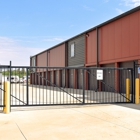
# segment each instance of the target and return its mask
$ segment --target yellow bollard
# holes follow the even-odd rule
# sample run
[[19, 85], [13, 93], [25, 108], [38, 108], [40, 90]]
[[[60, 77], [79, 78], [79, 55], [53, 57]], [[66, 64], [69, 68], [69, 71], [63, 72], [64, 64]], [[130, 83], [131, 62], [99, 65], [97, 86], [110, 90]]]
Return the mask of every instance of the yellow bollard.
[[126, 102], [130, 102], [130, 79], [128, 77], [126, 80]]
[[136, 78], [135, 81], [135, 104], [139, 104], [139, 78]]
[[7, 114], [10, 112], [10, 86], [9, 82], [4, 82], [4, 92], [5, 90], [4, 95], [4, 105], [3, 112]]

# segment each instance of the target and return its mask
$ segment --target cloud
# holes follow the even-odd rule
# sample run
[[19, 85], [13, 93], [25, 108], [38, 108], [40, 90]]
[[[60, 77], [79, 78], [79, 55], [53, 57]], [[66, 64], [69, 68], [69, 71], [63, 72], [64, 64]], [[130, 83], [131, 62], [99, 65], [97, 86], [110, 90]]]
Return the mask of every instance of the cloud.
[[71, 28], [75, 26], [76, 25], [71, 24], [69, 27]]
[[121, 10], [122, 9], [117, 8], [115, 9], [118, 13], [119, 14], [125, 13]]
[[6, 37], [0, 37], [0, 64], [3, 65], [9, 65], [10, 60], [12, 61], [12, 65], [17, 66], [29, 66], [30, 62], [30, 56], [33, 55], [37, 54], [37, 53], [42, 51], [46, 48], [39, 48], [24, 46], [19, 45], [16, 40]]
[[57, 36], [59, 37], [51, 36], [18, 36], [6, 37], [0, 36], [0, 64], [3, 65], [9, 65], [10, 60], [12, 61], [12, 65], [17, 66], [29, 66], [30, 62], [30, 56], [32, 56], [38, 54], [38, 53], [43, 51], [50, 47], [63, 41], [67, 39], [67, 37], [63, 37]]
[[124, 2], [125, 6], [135, 7], [140, 6], [140, 0], [121, 0]]
[[43, 41], [48, 42], [54, 42], [58, 41], [61, 42], [65, 40], [65, 38], [55, 37], [51, 38], [47, 38], [43, 39]]
[[86, 5], [83, 6], [83, 7], [85, 10], [93, 12], [94, 10], [94, 9]]

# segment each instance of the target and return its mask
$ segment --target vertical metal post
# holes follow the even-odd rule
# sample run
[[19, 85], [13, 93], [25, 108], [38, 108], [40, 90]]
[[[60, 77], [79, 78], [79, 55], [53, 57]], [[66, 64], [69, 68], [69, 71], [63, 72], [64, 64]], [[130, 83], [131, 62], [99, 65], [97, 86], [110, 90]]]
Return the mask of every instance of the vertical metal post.
[[83, 78], [83, 104], [85, 104], [85, 86], [84, 88], [85, 83], [84, 80], [85, 82], [84, 75], [84, 69], [82, 69], [83, 76], [82, 80]]
[[[97, 55], [99, 55], [98, 51], [99, 51], [98, 47], [99, 49], [99, 44], [98, 39], [99, 41], [98, 37], [99, 39], [98, 27], [96, 29], [96, 56], [97, 54], [96, 59], [97, 59], [96, 62], [96, 66], [98, 69], [99, 63], [99, 56]], [[99, 82], [100, 81], [96, 80], [97, 88], [97, 92], [99, 88]]]
[[7, 114], [10, 112], [10, 91], [9, 93], [10, 86], [9, 82], [4, 82], [4, 105], [3, 112]]
[[26, 94], [27, 106], [28, 104], [29, 99], [27, 98], [29, 98], [28, 89], [28, 68], [26, 68]]
[[135, 83], [136, 81], [135, 94], [136, 98], [135, 99], [135, 104], [139, 104], [139, 78], [136, 78]]
[[133, 91], [133, 104], [135, 101], [135, 69], [136, 65], [134, 60], [133, 67], [133, 88], [134, 86]]
[[135, 100], [134, 96], [135, 94], [135, 90], [134, 87], [135, 89], [134, 85], [135, 81], [134, 79], [135, 79], [133, 75], [133, 70], [135, 69], [131, 69], [131, 102], [134, 103], [134, 98]]
[[126, 102], [129, 102], [130, 100], [130, 79], [128, 77], [126, 80]]
[[11, 74], [12, 76], [11, 68], [12, 62], [10, 60], [10, 73], [9, 77], [10, 85], [10, 113], [11, 111], [11, 93], [12, 95], [11, 90]]

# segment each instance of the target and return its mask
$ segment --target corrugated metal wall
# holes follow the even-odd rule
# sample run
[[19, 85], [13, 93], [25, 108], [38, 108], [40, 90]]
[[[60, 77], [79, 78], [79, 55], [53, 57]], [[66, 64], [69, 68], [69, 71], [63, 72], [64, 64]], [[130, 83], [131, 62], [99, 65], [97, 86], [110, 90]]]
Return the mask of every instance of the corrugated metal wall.
[[118, 61], [128, 61], [136, 59], [140, 54], [140, 41], [139, 37], [140, 31], [140, 11], [138, 11], [136, 12], [131, 14], [115, 21], [103, 26], [99, 29], [99, 45], [100, 43], [99, 50], [100, 64], [107, 63], [111, 63], [118, 59], [120, 60]]
[[36, 66], [36, 57], [32, 57], [31, 60], [31, 66]]
[[[78, 37], [74, 39], [73, 39], [68, 42], [68, 66], [72, 66], [81, 65], [83, 66], [84, 65], [85, 57], [85, 36], [83, 35]], [[71, 44], [75, 43], [73, 44], [75, 44], [74, 51], [74, 57], [71, 57]]]
[[38, 62], [36, 63], [38, 67], [39, 66], [46, 67], [47, 65], [47, 51], [42, 53], [38, 55], [37, 56], [36, 58], [38, 59], [36, 61]]
[[65, 67], [65, 44], [63, 44], [61, 45], [56, 47], [49, 50], [48, 53], [48, 66], [53, 67], [58, 67], [56, 66], [61, 67]]
[[96, 30], [94, 30], [92, 31], [88, 33], [87, 32], [86, 43], [86, 55], [85, 53], [86, 57], [86, 63], [87, 67], [89, 65], [96, 65], [97, 61], [96, 63], [97, 59], [97, 48], [96, 50], [97, 46], [97, 41]]

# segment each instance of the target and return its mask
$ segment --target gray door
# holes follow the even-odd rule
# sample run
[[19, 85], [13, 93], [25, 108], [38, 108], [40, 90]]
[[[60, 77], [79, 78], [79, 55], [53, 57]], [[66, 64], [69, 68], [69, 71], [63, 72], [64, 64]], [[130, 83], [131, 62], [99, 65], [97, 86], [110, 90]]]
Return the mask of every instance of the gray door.
[[61, 83], [61, 86], [64, 87], [65, 87], [65, 70], [62, 70], [61, 73], [61, 81], [60, 79]]
[[43, 85], [46, 85], [46, 72], [43, 72]]
[[50, 75], [50, 86], [53, 86], [53, 72], [51, 70]]
[[83, 73], [82, 69], [78, 69], [77, 72], [77, 77], [78, 85], [77, 83], [78, 89], [83, 89]]
[[39, 75], [40, 81], [39, 82], [41, 86], [42, 84], [43, 77], [42, 79], [43, 73], [41, 71]]
[[88, 72], [88, 86], [89, 90], [93, 90], [96, 91], [97, 90], [97, 86], [96, 73], [96, 69], [89, 69]]
[[[110, 69], [107, 69], [103, 70], [103, 76], [102, 87], [102, 91], [106, 91], [113, 92], [115, 91], [115, 71]], [[110, 68], [114, 67], [114, 64], [106, 64], [108, 65], [103, 65], [103, 67]]]
[[73, 69], [70, 69], [69, 72], [69, 88], [73, 88], [74, 86], [74, 82], [73, 84], [74, 81], [74, 77], [73, 79], [74, 73]]
[[55, 71], [54, 72], [54, 83], [57, 87], [58, 86], [58, 82], [57, 84], [58, 78], [58, 74], [57, 70]]

